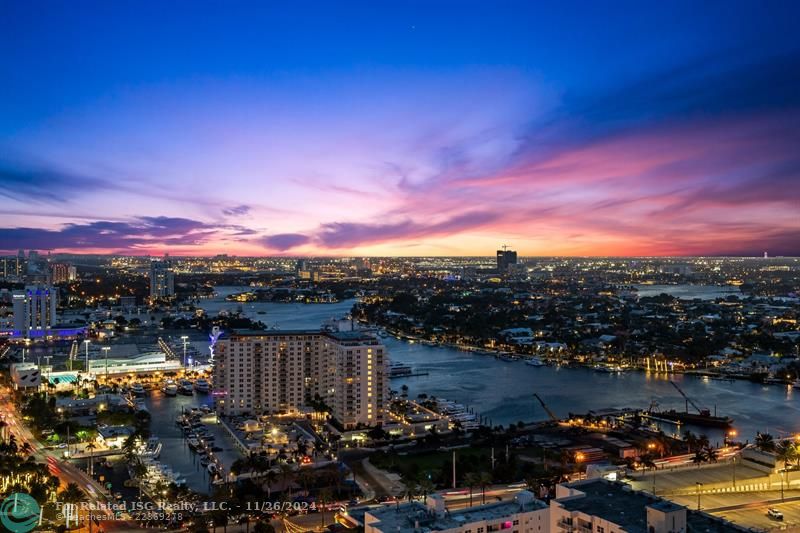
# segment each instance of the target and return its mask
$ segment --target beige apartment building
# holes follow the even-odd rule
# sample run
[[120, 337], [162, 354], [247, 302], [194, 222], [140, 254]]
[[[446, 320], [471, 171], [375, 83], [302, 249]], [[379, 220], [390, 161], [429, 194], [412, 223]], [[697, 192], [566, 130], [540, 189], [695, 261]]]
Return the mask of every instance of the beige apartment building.
[[217, 412], [222, 415], [251, 415], [300, 412], [313, 399], [321, 399], [331, 408], [333, 417], [347, 429], [359, 426], [372, 426], [383, 423], [388, 393], [387, 352], [378, 338], [361, 331], [279, 330], [264, 331], [235, 331], [220, 338], [215, 348], [214, 377], [214, 391]]

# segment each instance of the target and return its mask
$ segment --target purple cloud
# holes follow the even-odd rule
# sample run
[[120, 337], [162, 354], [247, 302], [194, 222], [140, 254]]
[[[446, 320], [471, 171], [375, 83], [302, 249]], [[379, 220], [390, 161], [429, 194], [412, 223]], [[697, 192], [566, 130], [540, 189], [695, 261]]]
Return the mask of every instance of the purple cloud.
[[278, 234], [264, 237], [261, 242], [269, 249], [277, 251], [285, 251], [311, 242], [311, 237], [302, 234], [292, 233], [288, 233], [286, 234]]
[[244, 215], [250, 212], [252, 206], [241, 204], [243, 205], [239, 205], [230, 207], [222, 209], [222, 213], [228, 216], [239, 216]]
[[338, 248], [363, 245], [396, 240], [454, 234], [464, 231], [477, 228], [496, 221], [500, 218], [498, 214], [489, 212], [471, 212], [452, 217], [442, 221], [427, 224], [408, 220], [401, 221], [396, 223], [378, 224], [337, 222], [323, 225], [320, 231], [316, 236], [316, 240], [326, 248]]
[[70, 198], [77, 196], [83, 190], [121, 189], [117, 184], [94, 177], [70, 173], [42, 166], [4, 161], [0, 163], [0, 197], [5, 197], [13, 200], [41, 202], [61, 203]]
[[199, 245], [207, 242], [218, 235], [227, 226], [217, 226], [190, 219], [171, 217], [141, 217], [129, 222], [97, 221], [85, 224], [68, 224], [62, 228], [55, 230], [19, 227], [15, 228], [0, 228], [0, 240], [4, 250], [11, 251], [22, 248], [45, 250], [58, 249], [116, 249], [124, 251], [135, 251], [139, 248], [156, 245], [161, 246]]

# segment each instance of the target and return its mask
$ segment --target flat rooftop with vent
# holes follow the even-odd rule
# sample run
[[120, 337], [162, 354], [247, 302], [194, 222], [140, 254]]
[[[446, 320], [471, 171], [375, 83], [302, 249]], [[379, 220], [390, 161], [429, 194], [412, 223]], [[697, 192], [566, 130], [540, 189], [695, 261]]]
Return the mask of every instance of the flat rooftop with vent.
[[635, 491], [627, 484], [600, 479], [594, 479], [556, 486], [556, 499], [551, 502], [550, 524], [552, 533], [675, 533], [688, 531], [709, 532], [740, 532], [744, 529], [708, 514], [688, 509], [681, 505], [655, 497], [647, 493]]
[[450, 512], [445, 507], [444, 499], [438, 494], [428, 496], [425, 504], [418, 502], [411, 502], [369, 510], [364, 514], [364, 525], [365, 533], [420, 533], [433, 531], [452, 533], [487, 533], [507, 530], [508, 533], [546, 533], [548, 529], [548, 504], [537, 499], [529, 491], [520, 491], [512, 501], [489, 504]]

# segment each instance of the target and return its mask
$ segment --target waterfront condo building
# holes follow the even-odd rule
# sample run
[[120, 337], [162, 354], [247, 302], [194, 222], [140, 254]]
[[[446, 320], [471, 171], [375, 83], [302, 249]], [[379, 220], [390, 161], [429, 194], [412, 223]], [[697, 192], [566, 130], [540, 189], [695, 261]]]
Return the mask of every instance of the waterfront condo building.
[[58, 288], [46, 285], [27, 285], [23, 291], [14, 291], [12, 296], [13, 304], [14, 328], [17, 334], [26, 338], [44, 336], [57, 325], [57, 315], [56, 311], [58, 295]]
[[388, 393], [387, 350], [376, 337], [360, 331], [286, 330], [268, 330], [264, 331], [235, 331], [220, 338], [215, 348], [214, 387], [217, 412], [222, 415], [257, 415], [267, 413], [298, 413], [315, 401], [323, 401], [329, 407], [334, 418], [346, 429], [383, 424]]
[[175, 295], [174, 284], [174, 273], [171, 262], [166, 258], [162, 261], [152, 261], [150, 265], [150, 272], [149, 276], [150, 282], [150, 296], [151, 300], [169, 298]]

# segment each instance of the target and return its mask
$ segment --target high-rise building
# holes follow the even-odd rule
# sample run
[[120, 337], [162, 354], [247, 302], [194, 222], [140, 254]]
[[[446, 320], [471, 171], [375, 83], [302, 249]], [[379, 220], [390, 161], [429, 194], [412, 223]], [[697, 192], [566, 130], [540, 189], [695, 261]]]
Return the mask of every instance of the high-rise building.
[[503, 273], [507, 272], [510, 265], [513, 265], [517, 263], [517, 252], [515, 251], [509, 250], [505, 248], [501, 250], [497, 250], [497, 268], [498, 272]]
[[21, 270], [19, 266], [19, 260], [17, 256], [6, 256], [2, 258], [0, 265], [0, 273], [4, 279], [18, 279], [20, 276]]
[[217, 342], [215, 350], [214, 385], [218, 414], [229, 415], [299, 412], [314, 400], [321, 400], [331, 407], [333, 417], [347, 429], [361, 425], [372, 426], [383, 423], [388, 393], [387, 350], [376, 337], [360, 331], [280, 330], [264, 331], [239, 331], [225, 335]]
[[70, 269], [72, 268], [74, 272], [74, 267], [72, 267], [66, 263], [52, 263], [50, 268], [51, 272], [51, 282], [54, 284], [64, 283], [71, 280], [70, 275]]
[[169, 298], [175, 295], [174, 286], [174, 274], [171, 263], [167, 258], [160, 260], [152, 261], [150, 265], [150, 299], [156, 299]]
[[23, 291], [15, 291], [12, 296], [13, 300], [14, 327], [22, 336], [27, 337], [41, 336], [48, 330], [55, 327], [57, 322], [57, 316], [56, 312], [58, 289], [48, 285], [27, 285]]

